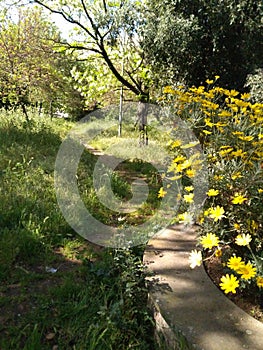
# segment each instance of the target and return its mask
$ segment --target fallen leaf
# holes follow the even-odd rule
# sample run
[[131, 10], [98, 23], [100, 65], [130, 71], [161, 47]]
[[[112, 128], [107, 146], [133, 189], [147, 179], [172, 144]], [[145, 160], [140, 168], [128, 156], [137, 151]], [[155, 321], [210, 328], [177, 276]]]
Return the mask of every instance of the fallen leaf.
[[55, 333], [48, 333], [45, 338], [48, 340], [51, 340], [55, 337]]

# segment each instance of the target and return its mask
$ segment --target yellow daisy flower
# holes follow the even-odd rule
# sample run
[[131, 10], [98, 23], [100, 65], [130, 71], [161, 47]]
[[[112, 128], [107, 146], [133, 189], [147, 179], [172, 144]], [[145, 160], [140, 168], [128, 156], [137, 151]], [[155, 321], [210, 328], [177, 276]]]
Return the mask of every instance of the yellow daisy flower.
[[244, 141], [251, 141], [255, 138], [253, 136], [249, 135], [247, 136], [239, 136], [238, 138]]
[[182, 141], [178, 139], [179, 140], [176, 140], [172, 143], [171, 147], [174, 148], [179, 147], [182, 143]]
[[205, 118], [205, 124], [210, 127], [213, 127], [214, 123], [212, 123], [210, 118]]
[[174, 160], [173, 158], [173, 163], [176, 163], [180, 161], [185, 161], [186, 159], [187, 158], [181, 155], [177, 156]]
[[190, 203], [194, 202], [193, 201], [194, 195], [194, 193], [190, 193], [188, 194], [183, 196], [185, 201], [185, 202]]
[[263, 277], [259, 276], [256, 278], [257, 287], [258, 286], [259, 288], [263, 288]]
[[237, 270], [236, 270], [238, 274], [240, 274], [242, 279], [248, 280], [256, 276], [256, 272], [257, 272], [255, 267], [249, 262], [250, 263], [248, 263], [241, 267]]
[[239, 270], [241, 267], [245, 266], [245, 263], [243, 262], [241, 257], [232, 256], [228, 261], [227, 264], [227, 266], [231, 269], [235, 271]]
[[233, 150], [232, 146], [231, 148], [222, 149], [219, 153], [221, 156], [224, 156], [229, 153], [233, 151]]
[[214, 219], [215, 223], [216, 222], [226, 216], [223, 214], [225, 213], [224, 208], [219, 206], [214, 207], [216, 208], [210, 208], [210, 218]]
[[235, 135], [244, 135], [244, 132], [240, 131], [233, 131], [232, 134]]
[[161, 187], [158, 194], [158, 198], [162, 198], [168, 193], [163, 189], [165, 188]]
[[190, 192], [194, 190], [194, 187], [192, 186], [185, 186], [184, 189], [188, 192]]
[[186, 171], [186, 175], [191, 178], [192, 176], [193, 178], [196, 174], [196, 171], [192, 169], [187, 169]]
[[211, 249], [213, 247], [218, 246], [219, 242], [219, 238], [214, 234], [213, 233], [209, 233], [205, 235], [207, 236], [202, 236], [200, 241], [204, 248], [207, 249]]
[[234, 97], [238, 95], [240, 93], [238, 91], [234, 90], [229, 91], [225, 90], [226, 91], [229, 93], [225, 93], [230, 97]]
[[231, 154], [236, 157], [241, 157], [241, 158], [245, 156], [247, 153], [248, 152], [244, 152], [240, 149], [236, 150], [238, 151], [233, 151]]
[[219, 191], [212, 188], [213, 189], [208, 189], [210, 190], [206, 193], [209, 197], [213, 196], [217, 196], [219, 193]]
[[241, 97], [244, 101], [245, 100], [250, 98], [250, 94], [248, 93], [243, 93], [242, 95], [241, 93]]
[[236, 277], [232, 274], [231, 275], [227, 274], [226, 275], [221, 277], [221, 281], [220, 286], [223, 291], [224, 289], [224, 291], [227, 295], [229, 292], [236, 293], [236, 288], [240, 287], [239, 286], [239, 282]]
[[218, 113], [218, 116], [223, 117], [231, 117], [232, 115], [233, 114], [229, 111], [222, 110], [222, 111]]
[[236, 223], [233, 224], [235, 225], [233, 225], [235, 229], [235, 230], [239, 231], [241, 227], [240, 224]]
[[203, 133], [208, 135], [211, 134], [212, 134], [212, 132], [207, 130], [203, 130]]
[[176, 91], [171, 87], [173, 86], [167, 86], [163, 88], [163, 93], [170, 94], [174, 93]]
[[242, 178], [243, 177], [240, 172], [235, 172], [237, 173], [233, 173], [231, 177], [232, 180], [234, 180], [238, 178]]
[[214, 179], [215, 181], [219, 181], [223, 179], [225, 177], [222, 175], [214, 175]]
[[241, 204], [249, 198], [245, 197], [239, 193], [235, 193], [234, 197], [231, 202], [234, 204]]

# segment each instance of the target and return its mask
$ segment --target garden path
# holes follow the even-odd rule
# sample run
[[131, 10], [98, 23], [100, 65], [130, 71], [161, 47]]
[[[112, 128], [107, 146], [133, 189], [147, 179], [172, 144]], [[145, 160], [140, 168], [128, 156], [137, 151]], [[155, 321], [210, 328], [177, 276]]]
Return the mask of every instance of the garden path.
[[263, 324], [252, 317], [242, 310], [227, 298], [212, 282], [202, 266], [193, 270], [189, 266], [189, 254], [191, 250], [196, 248], [196, 232], [195, 227], [188, 227], [181, 225], [176, 225], [165, 230], [161, 234], [154, 237], [149, 241], [144, 256], [144, 261], [153, 275], [149, 278], [150, 290], [149, 294], [151, 306], [154, 310], [157, 326], [157, 330], [163, 334], [171, 349], [176, 349], [175, 345], [178, 341], [178, 335], [182, 334], [194, 349], [211, 350], [239, 350], [243, 349], [256, 350], [263, 350]]
[[[229, 300], [213, 283], [208, 276], [203, 266], [194, 270], [190, 269], [188, 260], [190, 251], [196, 248], [196, 232], [195, 227], [191, 226], [176, 225], [163, 230], [149, 241], [144, 256], [144, 261], [153, 275], [147, 279], [150, 287], [149, 300], [150, 305], [154, 312], [158, 334], [163, 336], [170, 349], [178, 349], [182, 344], [182, 338], [186, 340], [191, 348], [201, 350], [239, 350], [243, 349], [254, 350], [263, 350], [263, 324], [252, 317]], [[97, 156], [103, 157], [105, 163], [112, 162], [114, 156], [104, 154], [89, 145], [85, 145], [87, 150]]]

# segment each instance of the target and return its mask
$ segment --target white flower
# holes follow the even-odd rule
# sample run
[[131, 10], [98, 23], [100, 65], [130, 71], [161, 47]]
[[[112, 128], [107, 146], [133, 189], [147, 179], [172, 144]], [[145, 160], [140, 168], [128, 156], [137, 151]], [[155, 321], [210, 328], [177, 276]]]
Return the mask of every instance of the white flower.
[[193, 270], [196, 266], [200, 266], [202, 263], [202, 256], [201, 251], [193, 250], [192, 250], [189, 257], [190, 266]]
[[179, 223], [183, 223], [185, 225], [192, 225], [194, 222], [193, 216], [189, 213], [188, 212], [184, 212], [184, 213], [178, 215]]

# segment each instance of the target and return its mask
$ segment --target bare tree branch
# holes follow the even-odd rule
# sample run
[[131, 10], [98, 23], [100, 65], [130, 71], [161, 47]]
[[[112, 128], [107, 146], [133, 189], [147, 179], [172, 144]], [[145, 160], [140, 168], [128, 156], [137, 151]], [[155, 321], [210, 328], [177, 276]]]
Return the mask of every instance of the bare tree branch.
[[104, 0], [103, 0], [103, 4], [105, 13], [107, 13], [106, 1]]
[[63, 45], [64, 45], [69, 49], [80, 50], [91, 51], [99, 54], [102, 55], [102, 52], [101, 51], [97, 49], [92, 47], [88, 47], [84, 45], [78, 45], [67, 43], [63, 43]]
[[70, 23], [75, 24], [80, 27], [91, 37], [96, 41], [96, 38], [91, 31], [90, 31], [83, 25], [78, 21], [66, 15], [63, 11], [52, 9], [52, 8], [41, 1], [37, 0], [34, 0], [34, 2], [42, 6], [47, 9], [51, 12], [55, 14], [57, 14], [61, 15], [64, 19]]
[[86, 6], [83, 0], [81, 0], [81, 3], [85, 13], [87, 17], [90, 22], [93, 29], [95, 33], [94, 41], [95, 39], [97, 43], [98, 41], [98, 36], [101, 40], [102, 39], [102, 35], [100, 33], [98, 28], [95, 24], [92, 18], [89, 14]]
[[[110, 57], [108, 52], [105, 46], [106, 44], [106, 38], [111, 32], [112, 28], [108, 28], [104, 34], [100, 32], [100, 29], [94, 20], [91, 14], [87, 5], [84, 0], [80, 0], [83, 11], [91, 27], [92, 28], [88, 28], [79, 21], [81, 19], [77, 20], [71, 16], [69, 10], [69, 14], [65, 13], [62, 9], [55, 9], [40, 0], [31, 0], [42, 6], [51, 12], [57, 14], [61, 15], [67, 22], [74, 24], [83, 30], [94, 42], [86, 44], [72, 43], [61, 43], [70, 50], [82, 50], [94, 52], [100, 55], [104, 60], [110, 70], [120, 83], [131, 91], [137, 95], [143, 95], [145, 94], [142, 88], [142, 82], [135, 79], [132, 75], [137, 70], [141, 67], [142, 60], [136, 68], [127, 73], [129, 79], [125, 78], [123, 74], [119, 72], [116, 66], [113, 61]], [[105, 0], [103, 2], [103, 4], [105, 13], [107, 13], [107, 4]], [[123, 1], [119, 4], [121, 9], [124, 3]]]
[[141, 84], [142, 86], [141, 82], [135, 80], [132, 75], [129, 71], [125, 70], [125, 71], [133, 83], [134, 83], [138, 90], [141, 90]]
[[103, 57], [109, 68], [115, 76], [122, 84], [128, 88], [137, 95], [141, 95], [141, 91], [137, 88], [137, 84], [136, 86], [133, 85], [127, 80], [119, 73], [111, 60], [108, 55], [104, 47], [104, 46], [100, 49], [102, 49], [102, 53]]

